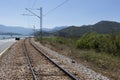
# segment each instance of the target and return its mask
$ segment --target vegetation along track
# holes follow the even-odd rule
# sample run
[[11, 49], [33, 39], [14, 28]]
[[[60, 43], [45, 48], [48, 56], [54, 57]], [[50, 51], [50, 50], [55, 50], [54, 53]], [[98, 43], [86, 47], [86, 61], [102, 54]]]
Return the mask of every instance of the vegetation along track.
[[61, 67], [46, 55], [35, 46], [35, 44], [34, 44], [29, 40], [31, 39], [25, 39], [24, 41], [23, 48], [27, 61], [28, 64], [30, 68], [31, 72], [33, 76], [33, 79], [36, 80], [78, 80], [75, 76], [70, 73], [63, 68]]

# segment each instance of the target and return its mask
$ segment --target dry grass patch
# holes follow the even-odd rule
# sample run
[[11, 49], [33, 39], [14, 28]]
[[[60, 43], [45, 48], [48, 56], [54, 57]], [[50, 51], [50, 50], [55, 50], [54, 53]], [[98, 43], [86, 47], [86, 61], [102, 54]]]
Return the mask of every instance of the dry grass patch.
[[73, 39], [61, 38], [56, 37], [58, 38], [53, 37], [55, 38], [51, 37], [53, 38], [44, 38], [43, 41], [43, 45], [48, 46], [52, 49], [63, 54], [64, 55], [69, 56], [71, 58], [75, 59], [76, 61], [81, 63], [94, 70], [97, 72], [101, 73], [106, 76], [112, 79], [116, 80], [120, 80], [120, 75], [119, 77], [120, 71], [120, 57], [118, 56], [114, 56], [110, 54], [103, 52], [97, 52], [96, 50], [92, 49], [78, 49], [75, 45], [75, 41], [77, 40]]

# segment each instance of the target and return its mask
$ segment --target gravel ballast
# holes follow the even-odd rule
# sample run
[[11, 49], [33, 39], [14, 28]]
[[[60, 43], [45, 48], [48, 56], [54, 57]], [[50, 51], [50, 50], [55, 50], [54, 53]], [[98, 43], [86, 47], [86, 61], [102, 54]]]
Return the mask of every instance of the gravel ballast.
[[31, 80], [28, 78], [31, 78], [29, 77], [33, 75], [30, 74], [30, 72], [29, 68], [26, 62], [26, 59], [22, 50], [22, 41], [18, 41], [20, 42], [16, 42], [16, 44], [15, 44], [7, 51], [0, 57], [0, 80], [28, 80], [28, 79]]
[[36, 42], [36, 45], [40, 47], [40, 49], [46, 53], [48, 55], [54, 58], [55, 60], [58, 59], [57, 61], [60, 60], [58, 61], [62, 61], [62, 63], [66, 64], [69, 68], [67, 69], [71, 72], [71, 68], [72, 70], [73, 71], [73, 70], [76, 71], [71, 73], [73, 73], [79, 77], [77, 78], [82, 77], [82, 79], [87, 80], [108, 80], [110, 79], [104, 76], [99, 73], [96, 72], [91, 69], [90, 69], [79, 63], [75, 62], [72, 61], [76, 61], [63, 55], [48, 48], [42, 45], [38, 42]]
[[[29, 67], [26, 60], [25, 54], [23, 53], [22, 44], [23, 40], [19, 40], [21, 41], [16, 42], [16, 44], [15, 44], [7, 51], [0, 57], [0, 80], [33, 80]], [[78, 80], [109, 80], [108, 78], [104, 76], [99, 73], [97, 73], [94, 71], [90, 69], [70, 58], [52, 50], [40, 44], [39, 42], [35, 42], [36, 45], [47, 55], [53, 60], [57, 63], [61, 65], [60, 66], [64, 68], [70, 72], [78, 78]], [[44, 62], [44, 61], [43, 59], [40, 63], [40, 59], [36, 57], [40, 56], [37, 54], [35, 55], [31, 54], [33, 58], [37, 58], [37, 59], [32, 61], [37, 62], [36, 64], [35, 62], [35, 71], [37, 72], [42, 71], [43, 73], [41, 74], [48, 74], [48, 71], [50, 71], [51, 75], [53, 75], [52, 71], [53, 72], [58, 72], [58, 70], [54, 68], [50, 68], [50, 70], [47, 66], [47, 65], [49, 66], [51, 65], [48, 65], [48, 62]], [[48, 77], [43, 77], [44, 80], [48, 80], [50, 76], [46, 76]], [[33, 53], [32, 49], [31, 48], [27, 48], [31, 50], [29, 53]], [[51, 80], [54, 79], [55, 76], [52, 76], [51, 79]], [[62, 80], [67, 80], [65, 79], [60, 79]], [[33, 40], [32, 40], [33, 42], [35, 41]], [[58, 80], [59, 80], [59, 78], [57, 78]], [[56, 74], [59, 75], [61, 74]], [[40, 73], [39, 75], [41, 75]], [[40, 69], [42, 70], [39, 70]]]

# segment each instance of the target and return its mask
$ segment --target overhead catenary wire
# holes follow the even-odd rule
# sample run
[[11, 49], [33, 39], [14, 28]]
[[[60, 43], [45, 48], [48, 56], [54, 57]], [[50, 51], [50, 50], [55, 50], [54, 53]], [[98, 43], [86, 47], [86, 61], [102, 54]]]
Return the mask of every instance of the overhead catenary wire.
[[[45, 16], [52, 12], [63, 5], [69, 1], [70, 0], [66, 0], [64, 1], [52, 9], [47, 12], [48, 13], [43, 14], [43, 16]], [[38, 0], [34, 0], [33, 5], [32, 3], [32, 8], [28, 8], [31, 10], [39, 10], [37, 9], [33, 9], [33, 8], [35, 5], [37, 1]]]
[[35, 15], [27, 14], [24, 13], [20, 15], [27, 16], [33, 16]]
[[38, 0], [34, 0], [34, 1], [31, 8], [33, 8], [35, 5], [37, 1]]
[[41, 17], [39, 16], [27, 8], [24, 8], [35, 16], [39, 18]]
[[42, 16], [45, 16], [50, 13], [52, 12], [63, 5], [69, 1], [70, 0], [65, 0], [65, 1], [58, 5], [54, 8], [50, 10], [45, 14]]
[[[42, 8], [40, 9], [36, 9], [28, 8], [24, 8], [29, 12], [33, 14], [34, 15], [26, 14], [21, 14], [25, 16], [27, 15], [28, 16], [35, 16], [39, 18], [40, 19], [40, 23], [41, 33], [42, 33], [42, 27], [41, 29], [42, 21], [42, 17], [45, 16], [55, 10], [63, 5], [69, 1], [70, 0], [66, 0], [64, 1], [58, 5], [54, 8], [48, 11], [45, 15], [41, 14], [40, 15], [39, 17], [36, 13], [35, 13], [32, 11], [30, 10], [40, 10], [40, 12], [42, 12]], [[37, 1], [38, 0], [34, 0], [34, 2], [32, 6], [33, 8], [34, 6]], [[42, 35], [43, 34], [41, 34], [41, 35]]]

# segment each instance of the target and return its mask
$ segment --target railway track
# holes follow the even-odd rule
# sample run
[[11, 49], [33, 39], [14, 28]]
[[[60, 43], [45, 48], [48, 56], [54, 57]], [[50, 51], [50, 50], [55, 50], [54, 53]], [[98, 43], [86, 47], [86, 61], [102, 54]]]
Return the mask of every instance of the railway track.
[[26, 56], [27, 62], [30, 68], [32, 76], [34, 77], [31, 77], [35, 80], [78, 80], [75, 76], [70, 73], [63, 68], [61, 67], [51, 59], [45, 54], [43, 53], [45, 52], [39, 51], [41, 50], [37, 47], [36, 46], [36, 45], [31, 42], [30, 39], [25, 39], [23, 44], [23, 48], [25, 56]]

